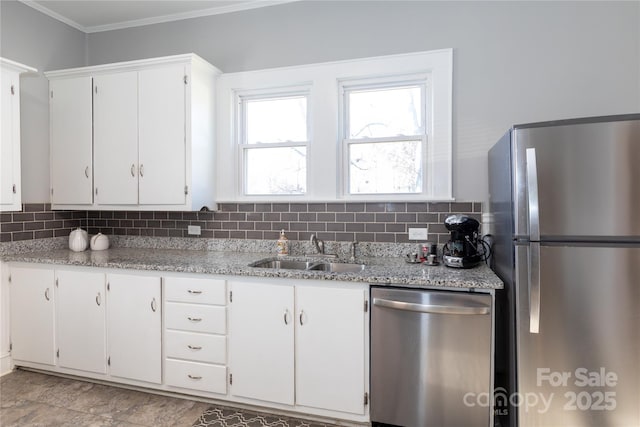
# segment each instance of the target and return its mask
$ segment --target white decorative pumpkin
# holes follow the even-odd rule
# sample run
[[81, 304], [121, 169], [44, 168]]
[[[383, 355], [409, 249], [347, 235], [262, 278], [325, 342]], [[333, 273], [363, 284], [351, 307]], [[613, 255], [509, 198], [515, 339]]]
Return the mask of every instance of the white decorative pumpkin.
[[88, 246], [89, 242], [88, 235], [87, 231], [80, 229], [82, 228], [77, 228], [70, 233], [69, 238], [69, 249], [75, 252], [80, 252], [86, 250]]
[[97, 234], [91, 238], [90, 242], [90, 246], [91, 250], [105, 250], [109, 248], [109, 240], [107, 236], [101, 233]]

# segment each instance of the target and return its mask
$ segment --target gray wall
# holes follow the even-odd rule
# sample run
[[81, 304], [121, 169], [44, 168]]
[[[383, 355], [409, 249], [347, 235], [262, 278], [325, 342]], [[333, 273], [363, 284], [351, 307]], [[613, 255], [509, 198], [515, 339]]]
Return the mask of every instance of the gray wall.
[[87, 64], [86, 48], [88, 39], [84, 33], [62, 23], [18, 2], [0, 0], [0, 56], [37, 68], [39, 73], [23, 75], [21, 81], [21, 141], [22, 203], [49, 202], [49, 127], [48, 82], [42, 71], [83, 66]]
[[[640, 112], [640, 2], [504, 2], [358, 1], [352, 2], [304, 1], [246, 11], [87, 35], [89, 65], [189, 52], [195, 52], [226, 72], [247, 70], [452, 47], [454, 51], [454, 102], [455, 198], [464, 201], [487, 200], [487, 151], [510, 124], [572, 117]], [[10, 36], [15, 59], [46, 70], [81, 64], [85, 53], [82, 33], [59, 24], [22, 5], [6, 6], [2, 0], [2, 52], [5, 56], [5, 32]], [[37, 129], [31, 130], [22, 127], [28, 150], [37, 150], [39, 154], [27, 154], [28, 161], [33, 156], [39, 170], [23, 174], [26, 202], [47, 201], [48, 177], [48, 167], [42, 157], [48, 150], [44, 99], [37, 98], [44, 103], [39, 104]]]
[[459, 201], [488, 200], [487, 151], [511, 124], [573, 117], [640, 112], [640, 2], [481, 2], [381, 1], [329, 2], [306, 1], [235, 13], [89, 35], [89, 63], [94, 64], [193, 51], [227, 72], [453, 47], [454, 51], [454, 195]]

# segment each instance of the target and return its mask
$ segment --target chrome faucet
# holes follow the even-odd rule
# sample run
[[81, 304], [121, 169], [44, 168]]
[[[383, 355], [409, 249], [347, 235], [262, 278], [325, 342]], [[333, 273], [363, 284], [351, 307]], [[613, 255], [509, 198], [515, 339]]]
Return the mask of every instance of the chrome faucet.
[[351, 257], [350, 259], [352, 262], [356, 260], [356, 250], [358, 242], [359, 241], [355, 240], [350, 244], [351, 246]]
[[318, 254], [324, 254], [325, 250], [324, 241], [320, 239], [318, 239], [316, 235], [312, 233], [310, 240], [310, 241], [312, 245], [316, 250]]

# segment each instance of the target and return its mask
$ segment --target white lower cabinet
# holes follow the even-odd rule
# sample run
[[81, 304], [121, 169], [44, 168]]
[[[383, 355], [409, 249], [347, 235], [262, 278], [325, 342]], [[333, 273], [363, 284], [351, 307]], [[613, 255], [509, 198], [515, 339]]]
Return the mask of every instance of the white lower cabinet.
[[10, 274], [12, 359], [15, 365], [46, 369], [83, 376], [126, 382], [136, 381], [157, 384], [162, 384], [162, 316], [161, 277], [151, 275], [114, 273], [104, 269], [78, 268], [71, 269], [40, 265], [10, 264]]
[[366, 284], [270, 278], [243, 278], [239, 280], [184, 273], [165, 273], [161, 277], [151, 272], [82, 267], [11, 263], [9, 269], [11, 357], [15, 365], [172, 392], [356, 422], [368, 423], [369, 355], [369, 337], [368, 288]]
[[56, 270], [57, 316], [57, 326], [58, 360], [60, 367], [103, 374], [107, 374], [106, 320], [105, 274], [96, 272]]
[[306, 408], [364, 416], [367, 412], [368, 369], [367, 296], [366, 285], [351, 284], [340, 287], [325, 283], [314, 285], [302, 284], [288, 285], [266, 280], [261, 282], [237, 281], [229, 283], [233, 298], [230, 307], [230, 373], [232, 377], [231, 394], [238, 397], [291, 405], [304, 412]]
[[235, 396], [290, 405], [294, 404], [294, 291], [293, 286], [272, 284], [267, 282], [234, 282], [230, 283], [232, 296], [230, 320], [231, 326], [230, 336], [231, 372], [232, 377], [231, 394]]
[[160, 277], [119, 274], [111, 274], [107, 275], [107, 290], [108, 302], [107, 306], [108, 354], [109, 374], [113, 376], [158, 384], [162, 382], [161, 334], [162, 330], [161, 303], [161, 281]]
[[56, 361], [55, 332], [55, 308], [54, 271], [48, 268], [20, 267], [10, 266], [10, 328], [11, 356], [14, 363], [27, 362], [37, 363], [45, 365], [55, 365]]
[[298, 405], [364, 415], [365, 407], [364, 402], [366, 389], [365, 378], [365, 315], [366, 294], [362, 288], [335, 288], [324, 286], [297, 286], [296, 291], [296, 404]]
[[164, 383], [171, 388], [179, 388], [183, 392], [193, 393], [197, 391], [226, 395], [227, 391], [227, 360], [226, 281], [222, 280], [172, 276], [164, 278], [165, 312], [164, 349], [165, 357]]

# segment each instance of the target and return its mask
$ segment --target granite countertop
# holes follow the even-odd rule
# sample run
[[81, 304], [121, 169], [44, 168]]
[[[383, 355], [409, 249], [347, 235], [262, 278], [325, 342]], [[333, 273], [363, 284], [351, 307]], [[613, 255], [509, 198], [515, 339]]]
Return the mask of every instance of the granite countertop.
[[[117, 247], [101, 251], [73, 252], [67, 249], [53, 249], [35, 252], [6, 254], [1, 258], [7, 262], [20, 262], [142, 270], [264, 277], [327, 280], [367, 283], [379, 285], [394, 285], [418, 288], [425, 287], [473, 288], [478, 289], [503, 289], [503, 282], [484, 264], [471, 269], [458, 269], [446, 267], [442, 265], [407, 264], [402, 257], [360, 257], [355, 261], [366, 265], [365, 270], [355, 273], [335, 273], [250, 267], [249, 264], [264, 259], [279, 259], [271, 253], [263, 252], [237, 252], [202, 250]], [[286, 258], [297, 260], [306, 258], [293, 256]]]

